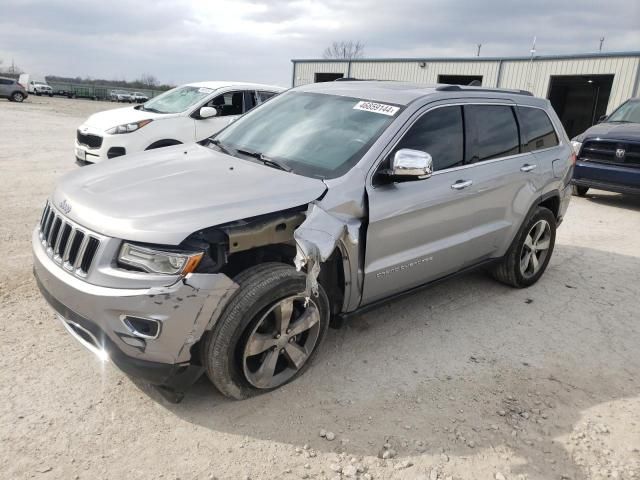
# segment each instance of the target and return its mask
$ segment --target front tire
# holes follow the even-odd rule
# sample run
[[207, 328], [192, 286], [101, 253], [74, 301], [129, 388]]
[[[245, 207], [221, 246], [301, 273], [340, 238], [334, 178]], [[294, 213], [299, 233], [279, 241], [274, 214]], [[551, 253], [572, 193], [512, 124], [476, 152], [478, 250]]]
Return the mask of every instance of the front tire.
[[529, 217], [504, 257], [494, 268], [492, 272], [495, 279], [508, 285], [518, 288], [522, 288], [530, 286], [537, 282], [544, 272], [549, 262], [555, 245], [556, 229], [556, 218], [550, 210], [539, 205], [534, 213]]
[[574, 185], [572, 185], [572, 189], [573, 195], [579, 196], [582, 197], [586, 196], [587, 193], [589, 189], [589, 187]]
[[15, 102], [21, 103], [24, 100], [25, 96], [20, 92], [14, 92], [11, 97], [11, 100]]
[[234, 279], [239, 288], [227, 305], [212, 331], [205, 336], [202, 352], [202, 362], [211, 381], [223, 395], [236, 399], [244, 399], [276, 389], [292, 381], [303, 373], [309, 366], [325, 336], [329, 325], [329, 301], [321, 285], [316, 296], [312, 296], [306, 306], [303, 293], [306, 283], [306, 275], [287, 265], [278, 263], [268, 263], [255, 266], [243, 272]]

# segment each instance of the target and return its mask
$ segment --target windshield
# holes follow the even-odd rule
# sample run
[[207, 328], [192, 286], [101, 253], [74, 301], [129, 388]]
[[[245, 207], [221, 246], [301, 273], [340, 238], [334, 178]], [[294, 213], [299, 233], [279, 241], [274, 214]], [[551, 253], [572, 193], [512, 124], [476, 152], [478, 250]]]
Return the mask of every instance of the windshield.
[[300, 92], [289, 92], [273, 98], [244, 116], [219, 133], [215, 138], [217, 144], [228, 151], [252, 152], [277, 161], [298, 174], [323, 178], [335, 178], [347, 172], [361, 157], [401, 110], [397, 106], [376, 104], [356, 98]]
[[158, 113], [181, 113], [199, 102], [210, 95], [214, 90], [206, 87], [185, 86], [172, 89], [150, 100], [143, 104], [143, 108]]
[[609, 117], [606, 121], [609, 122], [636, 123], [640, 123], [640, 101], [628, 101], [621, 106], [613, 113]]

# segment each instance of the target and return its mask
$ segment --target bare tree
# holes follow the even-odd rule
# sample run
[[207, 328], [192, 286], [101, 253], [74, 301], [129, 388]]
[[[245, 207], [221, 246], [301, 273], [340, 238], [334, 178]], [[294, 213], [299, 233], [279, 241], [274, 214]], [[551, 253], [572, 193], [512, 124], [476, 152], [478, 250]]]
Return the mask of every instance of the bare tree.
[[327, 47], [323, 53], [323, 58], [328, 59], [342, 59], [349, 60], [361, 58], [364, 56], [364, 45], [362, 42], [349, 40], [350, 41], [339, 41], [341, 42], [334, 41], [331, 46]]
[[141, 76], [138, 80], [138, 82], [149, 88], [152, 88], [158, 85], [158, 82], [155, 76], [150, 74], [145, 73], [141, 75]]

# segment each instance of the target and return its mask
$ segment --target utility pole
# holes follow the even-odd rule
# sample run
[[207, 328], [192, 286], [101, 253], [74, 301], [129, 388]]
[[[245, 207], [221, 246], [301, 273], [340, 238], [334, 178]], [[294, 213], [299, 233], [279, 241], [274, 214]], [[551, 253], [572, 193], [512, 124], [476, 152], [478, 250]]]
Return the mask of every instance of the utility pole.
[[530, 51], [530, 60], [528, 80], [528, 88], [531, 92], [533, 89], [533, 81], [532, 77], [533, 69], [533, 64], [534, 58], [536, 51], [536, 42], [537, 38], [538, 37], [534, 36], [532, 47]]
[[477, 51], [476, 56], [479, 57], [480, 55], [480, 53], [482, 45], [480, 42], [478, 45], [477, 43]]
[[602, 52], [603, 46], [604, 40], [605, 42], [605, 38], [603, 35], [600, 39], [599, 52]]

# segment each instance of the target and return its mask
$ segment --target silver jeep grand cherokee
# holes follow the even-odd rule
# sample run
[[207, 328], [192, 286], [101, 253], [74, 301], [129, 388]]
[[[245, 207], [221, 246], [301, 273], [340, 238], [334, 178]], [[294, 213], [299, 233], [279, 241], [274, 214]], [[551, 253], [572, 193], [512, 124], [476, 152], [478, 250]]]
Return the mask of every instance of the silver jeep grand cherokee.
[[355, 81], [318, 84], [292, 89], [259, 106], [204, 143], [155, 150], [77, 170], [61, 179], [33, 234], [34, 270], [40, 289], [70, 333], [105, 361], [112, 361], [125, 372], [156, 384], [175, 402], [204, 371], [222, 393], [238, 400], [282, 386], [302, 373], [315, 355], [331, 321], [359, 312], [393, 296], [479, 266], [488, 267], [496, 279], [517, 288], [535, 284], [548, 265], [554, 246], [556, 229], [569, 205], [574, 152], [549, 102], [522, 92], [442, 85], [431, 87], [394, 82]]

